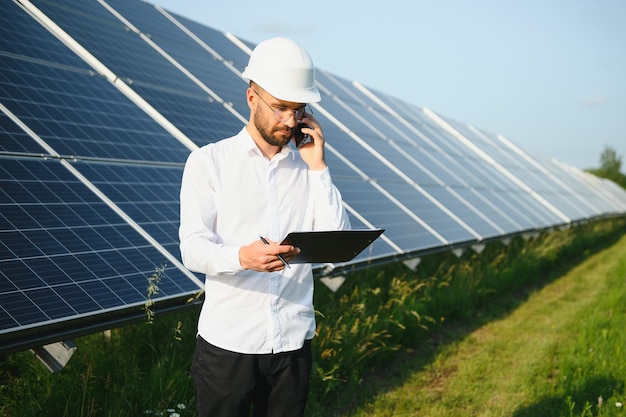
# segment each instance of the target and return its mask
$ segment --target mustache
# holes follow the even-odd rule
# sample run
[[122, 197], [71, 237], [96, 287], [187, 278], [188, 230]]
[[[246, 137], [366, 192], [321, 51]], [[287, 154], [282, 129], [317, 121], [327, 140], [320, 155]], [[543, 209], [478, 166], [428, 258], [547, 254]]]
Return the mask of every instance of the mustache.
[[272, 130], [275, 132], [284, 133], [288, 133], [292, 136], [295, 134], [296, 128], [291, 128], [287, 126], [283, 127], [278, 127]]

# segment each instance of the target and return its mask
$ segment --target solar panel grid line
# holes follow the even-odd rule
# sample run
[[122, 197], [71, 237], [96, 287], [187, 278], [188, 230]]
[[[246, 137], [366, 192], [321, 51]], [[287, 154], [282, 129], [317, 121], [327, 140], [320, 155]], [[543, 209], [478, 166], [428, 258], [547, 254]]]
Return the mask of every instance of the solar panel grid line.
[[[481, 210], [477, 209], [475, 205], [471, 203], [457, 192], [454, 188], [447, 186], [443, 187], [450, 193], [452, 194], [467, 207], [484, 221], [491, 226], [501, 234], [506, 234], [505, 230], [502, 228]], [[481, 238], [485, 237], [481, 235]]]
[[[393, 136], [387, 135], [396, 146], [410, 146], [420, 151], [428, 149], [450, 157], [449, 153], [441, 147], [436, 144], [422, 132], [423, 126], [411, 126], [411, 129], [403, 130], [401, 124], [394, 123], [393, 121], [398, 119], [391, 119], [382, 114], [376, 109], [368, 105], [368, 110], [369, 114], [374, 116], [378, 121], [393, 132]], [[396, 117], [390, 113], [390, 117]], [[424, 142], [420, 144], [417, 140]]]
[[227, 61], [222, 56], [199, 37], [171, 14], [165, 9], [158, 5], [153, 5], [157, 10], [195, 42], [199, 45], [216, 59], [220, 61], [236, 74], [241, 75], [240, 71]]
[[606, 204], [613, 200], [613, 195], [603, 195], [604, 191], [604, 187], [599, 184], [594, 180], [598, 177], [576, 170], [570, 170], [570, 167], [566, 166], [555, 160], [547, 161], [540, 159], [537, 155], [533, 155], [534, 158], [543, 162], [548, 170], [563, 181], [577, 193], [582, 195], [596, 204], [596, 205], [601, 206], [603, 211], [606, 209]]
[[354, 80], [353, 86], [359, 91], [378, 105], [392, 116], [396, 120], [408, 128], [410, 132], [414, 134], [434, 148], [440, 151], [442, 148], [426, 135], [424, 134], [405, 118], [397, 112], [364, 85]]
[[[413, 127], [414, 123], [409, 123], [405, 120], [401, 117], [399, 125], [405, 124], [408, 125], [409, 129], [414, 130], [415, 130]], [[456, 164], [456, 161], [449, 161], [451, 163], [447, 165], [453, 166], [456, 168], [463, 168]], [[359, 82], [353, 82], [353, 85], [359, 86]], [[420, 153], [426, 153], [428, 152], [423, 149], [419, 149], [423, 152]], [[384, 103], [380, 106], [382, 107], [386, 107]], [[510, 224], [510, 221], [506, 221], [507, 224]], [[365, 90], [365, 86], [360, 89]], [[392, 108], [391, 113], [395, 113]], [[365, 91], [366, 95], [369, 92]], [[446, 156], [449, 157], [448, 153]], [[376, 100], [376, 97], [373, 98]]]
[[[422, 132], [414, 126], [407, 124], [406, 125], [414, 136], [412, 137], [400, 129], [393, 123], [382, 115], [374, 108], [365, 102], [352, 91], [337, 80], [337, 78], [326, 72], [322, 72], [353, 100], [358, 103], [371, 114], [375, 116], [378, 120], [394, 132], [394, 137], [400, 137], [408, 143], [421, 148], [421, 145], [415, 141], [416, 137], [431, 145], [435, 149], [441, 151], [443, 150]], [[354, 81], [352, 85], [382, 107], [385, 110], [396, 119], [406, 123], [405, 119], [399, 119], [399, 115], [392, 109], [374, 95], [364, 86], [358, 82]], [[387, 134], [387, 139], [393, 141]]]
[[[480, 184], [480, 180], [475, 176], [473, 172], [467, 170], [461, 164], [455, 163], [453, 156], [446, 152], [433, 151], [423, 148], [419, 148], [420, 154], [423, 158], [420, 162], [415, 159], [415, 163], [431, 176], [438, 179], [441, 183], [450, 186], [468, 188], [478, 188], [476, 184]], [[400, 144], [394, 144], [394, 146], [400, 147]]]
[[430, 117], [446, 130], [496, 168], [501, 173], [506, 177], [515, 183], [530, 194], [534, 198], [556, 215], [565, 223], [569, 223], [571, 220], [557, 208], [551, 204], [531, 188], [512, 174], [500, 164], [488, 155], [477, 146], [466, 138], [453, 128], [439, 116], [431, 110], [427, 109], [424, 109], [425, 114]]
[[473, 132], [462, 125], [457, 123], [450, 125], [464, 137], [470, 139], [477, 138], [477, 145], [487, 154], [500, 164], [500, 166], [518, 180], [520, 184], [527, 186], [526, 190], [533, 190], [533, 197], [542, 199], [560, 210], [570, 221], [574, 220], [584, 213], [579, 204], [574, 201], [570, 201], [564, 205], [563, 199], [570, 199], [570, 196], [564, 195], [563, 191], [546, 177], [539, 175], [535, 169], [518, 156], [512, 153], [506, 148], [493, 141], [492, 138], [482, 134], [477, 136]]
[[167, 167], [147, 166], [143, 167], [132, 164], [84, 164], [76, 163], [77, 169], [112, 200], [170, 252], [178, 257], [178, 216], [179, 204], [178, 199], [180, 182], [183, 166]]
[[[575, 209], [578, 213], [578, 215], [584, 217], [590, 210], [599, 214], [599, 210], [588, 200], [568, 186], [549, 170], [501, 135], [487, 137], [485, 133], [471, 125], [468, 125], [468, 129], [475, 134], [484, 138], [485, 140], [496, 141], [498, 145], [502, 144], [507, 151], [511, 152], [508, 154], [511, 158], [514, 155], [519, 158], [520, 166], [526, 173], [535, 175], [536, 180], [542, 183], [546, 192], [555, 194], [557, 198], [564, 198], [569, 200], [568, 206]], [[529, 165], [531, 169], [526, 169], [526, 165], [522, 166], [523, 163]], [[565, 207], [563, 204], [559, 207]]]
[[[410, 115], [412, 124], [401, 115], [395, 110], [390, 108], [395, 105], [397, 109], [405, 110], [403, 113], [409, 114], [406, 110], [412, 107], [412, 105], [405, 103], [398, 104], [399, 101], [390, 96], [382, 94], [385, 98], [385, 100], [390, 100], [393, 105], [388, 105], [380, 99], [372, 92], [371, 92], [365, 87], [356, 82], [352, 84], [358, 88], [378, 105], [387, 110], [392, 112], [396, 118], [400, 117], [400, 121], [405, 125], [409, 125], [412, 130], [418, 130], [411, 127], [416, 120], [413, 117], [418, 115], [414, 113]], [[441, 144], [447, 144], [449, 141], [442, 135], [427, 124], [420, 124], [421, 128], [426, 129], [431, 137], [438, 140]], [[456, 152], [451, 146], [446, 154], [448, 158]], [[495, 175], [491, 175], [483, 178], [493, 181], [499, 177]], [[456, 164], [455, 168], [460, 169], [464, 169], [463, 165]], [[501, 189], [505, 190], [509, 188], [508, 184], [502, 183], [504, 187]], [[478, 173], [480, 171], [475, 170], [474, 173]], [[429, 139], [430, 144], [434, 142]], [[458, 146], [455, 139], [455, 146]], [[419, 110], [420, 115], [423, 110]], [[453, 153], [449, 153], [451, 149]], [[425, 118], [424, 121], [428, 121]], [[498, 186], [494, 184], [493, 186]]]
[[192, 281], [197, 285], [199, 289], [204, 289], [204, 283], [182, 265], [182, 263], [167, 250], [142, 227], [132, 218], [106, 195], [97, 187], [70, 164], [64, 160], [60, 162], [75, 176], [82, 182], [104, 202], [127, 223], [143, 237], [167, 259], [175, 266], [179, 269]]
[[[376, 225], [369, 221], [366, 216], [363, 215], [353, 207], [344, 199], [343, 203], [349, 213], [350, 213], [357, 218], [370, 229], [374, 229], [380, 227], [380, 225]], [[396, 244], [388, 234], [383, 233], [380, 238], [386, 242], [398, 253], [402, 253], [403, 251], [400, 246]], [[356, 166], [352, 166], [356, 171], [362, 175], [362, 179], [371, 186], [379, 191], [380, 191], [375, 181], [373, 181], [363, 173]], [[327, 148], [334, 153], [340, 158], [345, 158], [335, 150], [330, 145], [326, 144]], [[354, 165], [349, 160], [345, 159], [343, 160], [349, 165]], [[400, 206], [398, 207], [404, 211], [407, 211]], [[384, 193], [380, 193], [384, 195]]]
[[[251, 50], [245, 43], [232, 34], [220, 32], [220, 38], [209, 37], [205, 40], [198, 34], [189, 27], [193, 25], [195, 29], [200, 31], [210, 29], [193, 21], [180, 16], [176, 17], [172, 14], [158, 6], [153, 6], [159, 11], [169, 20], [205, 51], [209, 53], [214, 59], [218, 61], [230, 71], [238, 80], [242, 80], [241, 74], [248, 60]], [[215, 44], [222, 40], [230, 46], [234, 46], [238, 49], [228, 50], [229, 53], [235, 50], [242, 54], [237, 57], [232, 56], [227, 57], [216, 50], [219, 47]], [[207, 43], [209, 38], [215, 48], [211, 46]], [[219, 46], [223, 46], [225, 44], [220, 44]], [[202, 33], [206, 36], [208, 34]]]
[[0, 56], [3, 56], [11, 58], [16, 59], [33, 62], [34, 63], [54, 67], [68, 71], [76, 72], [81, 73], [87, 73], [93, 75], [96, 73], [92, 69], [88, 68], [80, 68], [64, 64], [57, 62], [39, 58], [31, 56], [27, 56], [9, 52], [5, 51], [0, 51]]
[[[431, 130], [428, 133], [434, 137], [437, 137], [438, 133]], [[455, 169], [463, 169], [464, 167], [457, 164], [455, 164]], [[408, 106], [406, 105], [401, 105], [402, 107], [400, 108], [405, 108]], [[456, 161], [449, 161], [454, 163]], [[426, 126], [425, 127], [429, 129], [431, 129]], [[467, 172], [472, 172], [470, 171], [469, 171]]]
[[[0, 168], [2, 188], [15, 198], [2, 203], [2, 252], [0, 272], [0, 328], [3, 333], [0, 352], [16, 345], [24, 331], [22, 327], [35, 319], [44, 329], [50, 326], [48, 319], [58, 314], [58, 302], [53, 299], [53, 293], [84, 294], [72, 302], [72, 307], [80, 310], [91, 302], [87, 294], [97, 295], [100, 308], [112, 307], [120, 311], [119, 301], [111, 303], [106, 296], [118, 298], [118, 294], [139, 307], [145, 300], [145, 268], [153, 269], [154, 262], [158, 262], [148, 242], [138, 240], [139, 235], [133, 236], [129, 228], [116, 226], [125, 224], [115, 213], [106, 211], [104, 203], [97, 204], [98, 198], [86, 189], [79, 189], [81, 183], [56, 159], [31, 157], [22, 159], [3, 159]], [[166, 277], [162, 284], [162, 297], [186, 298], [198, 290], [180, 291], [192, 285], [178, 285]], [[133, 284], [123, 284], [127, 275], [119, 277], [123, 269], [132, 275]], [[101, 289], [89, 292], [90, 282], [100, 283]], [[70, 312], [66, 319], [72, 321], [77, 317]], [[43, 312], [33, 319], [32, 313], [39, 310]], [[40, 292], [46, 286], [50, 287], [45, 294]], [[18, 286], [6, 287], [13, 281]], [[78, 289], [85, 288], [85, 293]]]
[[[340, 98], [336, 96], [332, 99], [354, 116], [359, 121], [369, 128], [390, 146], [398, 152], [398, 154], [406, 158], [432, 178], [437, 183], [441, 186], [444, 186], [444, 182], [426, 168], [410, 154], [403, 149], [394, 141], [386, 136], [374, 126], [372, 125], [362, 116]], [[480, 240], [484, 237], [475, 231], [457, 215], [442, 204], [425, 190], [411, 178], [405, 175], [405, 173], [398, 169], [396, 165], [389, 162], [393, 171], [395, 172], [430, 200], [463, 227], [475, 236], [476, 240]], [[495, 223], [468, 201], [456, 193], [452, 194], [465, 206], [495, 228], [502, 231]], [[364, 146], [365, 141], [357, 140]], [[447, 191], [451, 192], [451, 188], [447, 187]], [[350, 131], [350, 135], [355, 134]]]
[[[364, 140], [351, 129], [338, 119], [321, 105], [314, 102], [313, 106], [315, 110], [321, 113], [340, 129], [342, 131], [372, 155], [379, 161], [393, 172], [399, 177], [410, 185], [415, 185], [414, 181], [403, 172], [397, 168], [397, 166], [383, 156], [366, 141]], [[348, 105], [346, 107], [350, 112], [351, 110]], [[335, 98], [337, 102], [341, 99]]]
[[184, 145], [191, 150], [195, 149], [198, 146], [142, 97], [138, 94], [125, 82], [53, 21], [28, 0], [20, 0], [20, 4], [32, 17], [94, 69], [97, 73], [104, 77], [112, 84], [123, 94], [151, 117], [160, 125], [177, 139]]
[[576, 172], [570, 166], [564, 166], [564, 170], [570, 171], [576, 174], [577, 178], [583, 183], [588, 184], [594, 196], [604, 202], [611, 203], [611, 209], [618, 211], [623, 210], [626, 205], [626, 197], [618, 185], [611, 181], [593, 176], [592, 174]]
[[[423, 124], [419, 127], [426, 132], [431, 144], [428, 146], [434, 146], [438, 151], [444, 155], [446, 159], [444, 166], [453, 164], [454, 168], [464, 170], [462, 174], [456, 175], [457, 178], [465, 178], [469, 180], [468, 184], [472, 186], [485, 187], [504, 190], [509, 189], [511, 184], [506, 181], [497, 181], [492, 174], [483, 168], [490, 168], [484, 161], [477, 159], [471, 154], [459, 152], [459, 148], [457, 143], [451, 144], [449, 134], [437, 126], [427, 124]], [[411, 121], [405, 119], [405, 116], [400, 115], [396, 112], [394, 117], [400, 117], [404, 124], [409, 125], [414, 130], [418, 130]], [[422, 109], [415, 109], [420, 113], [412, 115], [416, 117], [424, 117]], [[434, 141], [438, 141], [442, 144], [446, 144], [447, 147], [437, 146]], [[467, 163], [459, 163], [460, 160]]]
[[[333, 100], [336, 102], [356, 119], [378, 136], [402, 156], [409, 160], [414, 165], [420, 169], [434, 181], [438, 184], [443, 186], [446, 183], [443, 181], [431, 171], [427, 168], [412, 155], [403, 148], [393, 139], [381, 131], [375, 126], [370, 123], [367, 119], [337, 96], [333, 96]], [[379, 117], [383, 122], [387, 123], [390, 128], [395, 129], [396, 127], [385, 119], [381, 117], [379, 113], [368, 107], [369, 114], [373, 114], [375, 117]], [[397, 134], [407, 137], [407, 142], [411, 143], [415, 146], [415, 150], [419, 150], [418, 145], [411, 141], [405, 133], [399, 130], [394, 130]]]
[[[331, 73], [327, 71], [320, 69], [319, 71], [316, 69], [320, 74], [332, 81], [333, 85], [340, 89], [340, 91], [346, 94], [350, 100], [354, 100], [355, 104], [365, 109], [370, 109], [370, 106], [350, 89], [346, 88], [346, 86], [342, 83]], [[335, 96], [330, 89], [324, 88], [328, 93], [329, 96], [333, 97]]]
[[[130, 225], [153, 246], [158, 250], [174, 265], [179, 269], [201, 289], [203, 288], [203, 284], [195, 275], [190, 272], [168, 251], [129, 216], [76, 169], [66, 160], [60, 159], [61, 164], [67, 168], [70, 172], [93, 192], [125, 221]], [[43, 147], [49, 151], [52, 156], [59, 156], [59, 154], [34, 132], [24, 124], [0, 103], [0, 106], [5, 114], [9, 115], [18, 125], [24, 129], [27, 134]]]
[[[392, 109], [380, 100], [363, 85], [355, 81], [352, 84], [352, 86], [376, 103], [380, 105], [382, 109], [392, 116], [392, 120], [385, 117], [375, 108], [371, 105], [366, 103], [351, 90], [349, 89], [335, 77], [328, 76], [340, 89], [348, 94], [350, 98], [367, 110], [368, 114], [373, 116], [387, 128], [393, 131], [393, 135], [386, 134], [382, 135], [391, 142], [400, 144], [405, 142], [408, 144], [416, 147], [416, 149], [423, 150], [426, 145], [437, 151], [444, 155], [445, 151], [414, 125], [408, 123], [405, 119], [401, 117]], [[405, 126], [408, 131], [402, 131], [401, 126]], [[403, 142], [397, 140], [394, 138], [402, 138]], [[420, 143], [416, 140], [422, 140], [425, 143]], [[392, 122], [396, 122], [400, 121], [400, 124]], [[380, 132], [379, 128], [375, 129]]]
[[[453, 153], [439, 146], [435, 146], [434, 151], [441, 155], [443, 160], [437, 159], [431, 156], [431, 152], [427, 150], [423, 151], [430, 160], [442, 171], [446, 172], [449, 178], [454, 180], [454, 183], [448, 182], [451, 180], [445, 181], [447, 184], [458, 184], [465, 187], [471, 187], [478, 188], [489, 185], [479, 176], [477, 170], [470, 170], [468, 166], [456, 163], [455, 158], [460, 158], [457, 150]], [[421, 126], [419, 130], [414, 126], [410, 124], [410, 129], [414, 131], [419, 131], [424, 130], [423, 136], [431, 136], [432, 140], [443, 139], [443, 134], [434, 130], [433, 128], [427, 125]], [[403, 117], [401, 120], [405, 120]]]
[[[491, 201], [498, 202], [496, 210], [500, 217], [511, 219], [509, 214], [516, 214], [517, 219], [525, 219], [524, 223], [533, 223], [524, 212], [529, 208], [524, 205], [517, 202], [513, 205], [508, 198], [504, 198], [502, 195], [506, 189], [504, 188], [485, 188], [486, 185], [477, 186], [474, 184], [481, 184], [482, 180], [476, 177], [477, 170], [472, 171], [468, 170], [463, 166], [455, 163], [451, 155], [447, 153], [443, 153], [445, 161], [431, 158], [428, 151], [422, 150], [422, 153], [434, 162], [439, 169], [446, 172], [450, 177], [455, 178], [455, 182], [459, 183], [465, 188], [470, 188], [485, 204], [492, 205]], [[484, 196], [484, 190], [491, 189], [501, 191], [491, 195], [489, 199]], [[518, 220], [514, 222], [522, 227]], [[483, 192], [477, 192], [482, 189]]]
[[[349, 167], [364, 181], [380, 191], [375, 181], [370, 178], [351, 161], [336, 150], [333, 146], [328, 143], [324, 143], [326, 148]], [[369, 221], [354, 208], [348, 205], [344, 198], [343, 204], [350, 207], [350, 212], [356, 217], [360, 219], [362, 223], [366, 224], [369, 228], [374, 229], [378, 227], [373, 224]], [[402, 253], [402, 249], [389, 238], [388, 234], [382, 233], [381, 238], [386, 241], [396, 250]], [[400, 209], [406, 210], [400, 206]]]
[[[434, 204], [443, 212], [459, 224], [459, 225], [470, 233], [478, 240], [482, 239], [482, 236], [474, 230], [454, 213], [442, 204], [411, 178], [403, 172], [393, 163], [383, 156], [375, 149], [334, 116], [327, 111], [322, 105], [315, 103], [314, 108], [323, 114], [350, 137], [386, 166], [399, 177]], [[393, 201], [399, 202], [395, 197]], [[429, 226], [428, 230], [434, 230]], [[340, 101], [339, 97], [334, 100]]]
[[25, 11], [64, 44], [98, 72], [110, 81], [118, 77], [99, 61], [88, 51], [68, 34], [52, 20], [28, 0], [20, 0], [18, 3]]
[[[171, 14], [162, 9], [148, 3], [138, 2], [134, 3], [118, 2], [116, 8], [111, 5], [112, 1], [98, 1], [104, 6], [119, 20], [127, 26], [153, 49], [202, 90], [206, 92], [227, 110], [244, 124], [248, 121], [240, 113], [248, 108], [244, 100], [233, 102], [232, 94], [223, 83], [215, 84], [209, 87], [209, 83], [216, 79], [209, 74], [211, 68], [215, 69], [212, 65], [199, 67], [198, 62], [193, 62], [190, 55], [202, 57], [208, 54], [209, 59], [201, 61], [205, 64], [210, 64], [215, 61], [220, 63], [220, 70], [228, 69], [238, 81], [242, 80], [240, 76], [241, 72]], [[182, 44], [183, 38], [188, 38], [197, 49], [193, 52], [182, 53], [179, 51], [191, 47], [189, 43]], [[216, 91], [215, 88], [220, 88], [222, 92], [231, 94], [230, 100]], [[154, 20], [157, 16], [163, 19], [157, 23], [161, 25], [156, 29]], [[176, 41], [172, 39], [172, 29], [176, 31]], [[243, 105], [239, 112], [234, 108], [242, 103]], [[159, 33], [168, 33], [168, 37], [160, 36]], [[181, 62], [184, 57], [189, 62]], [[177, 53], [180, 59], [174, 58]], [[226, 73], [220, 73], [221, 77]], [[179, 43], [173, 45], [174, 41]], [[136, 19], [143, 19], [141, 22]], [[143, 24], [140, 29], [139, 24]], [[146, 33], [150, 31], [155, 33]], [[163, 26], [165, 23], [168, 27]]]
[[584, 184], [586, 189], [600, 202], [611, 202], [612, 209], [618, 212], [626, 207], [626, 197], [618, 185], [611, 181], [597, 177], [589, 173], [579, 171], [572, 167], [560, 161], [554, 161], [555, 165], [559, 167], [563, 172], [567, 172], [569, 176], [580, 184]]
[[332, 98], [333, 101], [337, 103], [340, 107], [351, 115], [368, 129], [376, 136], [388, 143], [394, 140], [371, 123], [367, 118], [356, 111], [355, 106], [351, 106], [338, 96], [334, 95]]
[[114, 8], [105, 1], [103, 0], [97, 0], [101, 5], [139, 37], [162, 56], [175, 67], [191, 80], [204, 91], [213, 99], [224, 106], [225, 101], [209, 87], [199, 79], [185, 67], [164, 50], [148, 36], [141, 31]]
[[[424, 166], [418, 161], [414, 159], [412, 155], [406, 153], [405, 157], [411, 159], [414, 164], [418, 166], [431, 177], [437, 180], [437, 183], [448, 190], [448, 192], [453, 193], [459, 201], [460, 201], [473, 212], [497, 230], [504, 232], [504, 230], [484, 212], [477, 209], [477, 205], [469, 202], [468, 199], [463, 197], [455, 190], [460, 187], [451, 186], [432, 173], [430, 169]], [[484, 197], [484, 195], [475, 191], [477, 190], [472, 190], [478, 198], [481, 207], [485, 207], [486, 204], [491, 206], [493, 210], [499, 213], [499, 217], [508, 217], [505, 212]], [[441, 164], [441, 168], [456, 176], [457, 174], [453, 172], [452, 165], [448, 166]], [[404, 150], [399, 147], [396, 143], [392, 143], [393, 147], [397, 148], [398, 152], [404, 153]], [[466, 184], [464, 188], [469, 189], [469, 185]], [[440, 163], [436, 159], [435, 163]]]
[[[427, 126], [420, 126], [427, 130], [432, 137], [426, 135], [412, 123], [402, 116], [380, 99], [372, 92], [360, 83], [354, 81], [353, 85], [360, 91], [379, 105], [401, 124], [406, 127], [413, 134], [424, 141], [429, 146], [445, 158], [445, 162], [432, 157], [430, 152], [420, 147], [421, 153], [434, 163], [440, 170], [439, 172], [445, 172], [448, 176], [453, 178], [461, 185], [468, 187], [471, 185], [464, 179], [473, 178], [473, 184], [479, 181], [472, 172], [466, 171], [465, 168], [457, 163], [449, 152], [446, 151], [431, 138], [442, 138], [439, 134]], [[404, 137], [411, 143], [415, 139], [405, 135]], [[464, 170], [463, 175], [456, 172]], [[374, 114], [378, 115], [378, 113], [371, 110]], [[452, 167], [456, 168], [453, 171]]]
[[449, 244], [450, 242], [421, 218], [407, 207], [406, 205], [396, 198], [376, 181], [370, 181], [373, 187], [377, 189], [379, 192], [385, 196], [410, 217], [417, 223], [433, 235], [437, 239], [444, 244]]
[[[391, 114], [403, 125], [407, 126], [411, 132], [419, 132], [412, 123], [411, 123], [389, 106], [366, 87], [361, 84], [357, 82], [352, 83], [356, 88], [383, 108]], [[444, 169], [449, 170], [451, 166], [459, 166], [451, 158], [451, 156], [444, 152], [443, 153], [447, 158], [450, 162], [450, 167], [447, 167], [443, 164], [436, 162]], [[433, 145], [433, 147], [439, 148], [431, 139], [427, 138], [427, 141]], [[522, 212], [518, 212], [519, 216], [526, 217]], [[528, 224], [533, 222], [527, 218]], [[518, 211], [518, 208], [513, 209]]]
[[[402, 148], [399, 144], [392, 140], [389, 140], [389, 145], [401, 155], [408, 160], [419, 169], [425, 173], [435, 184], [442, 187], [448, 185], [437, 175], [428, 167], [424, 165], [421, 161], [417, 160], [413, 154], [409, 153], [406, 149]], [[429, 154], [424, 153], [428, 159], [430, 157]], [[433, 162], [437, 163], [437, 160], [433, 160]]]
[[40, 146], [51, 156], [60, 157], [60, 155], [34, 132], [19, 118], [12, 112], [0, 101], [0, 110], [8, 117], [17, 125], [31, 138]]
[[617, 211], [622, 210], [626, 207], [626, 196], [623, 191], [615, 182], [602, 178], [597, 177], [589, 173], [577, 171], [572, 167], [564, 163], [556, 161], [562, 170], [571, 173], [573, 177], [581, 183], [588, 184], [591, 191], [599, 200], [612, 203], [612, 209]]
[[[560, 180], [564, 184], [571, 189], [573, 193], [588, 201], [602, 211], [606, 210], [606, 205], [612, 197], [603, 195], [603, 191], [604, 187], [593, 184], [584, 180], [586, 176], [597, 178], [581, 171], [576, 169], [570, 171], [568, 167], [562, 166], [560, 162], [555, 160], [549, 160], [534, 154], [530, 156], [543, 166], [552, 175]], [[588, 214], [588, 217], [593, 217], [598, 214], [596, 212]]]
[[[350, 204], [359, 207], [359, 212], [367, 218], [378, 219], [376, 223], [385, 228], [386, 232], [398, 246], [402, 247], [404, 252], [412, 252], [422, 250], [432, 246], [442, 246], [442, 241], [428, 231], [406, 213], [406, 208], [390, 204], [385, 197], [381, 195], [381, 191], [373, 184], [365, 182], [361, 184], [345, 181], [341, 178], [335, 178], [335, 181], [342, 191], [345, 200]], [[388, 255], [396, 254], [391, 248], [386, 248], [386, 242], [380, 241], [382, 250]], [[362, 225], [357, 218], [352, 217], [351, 221], [356, 229]], [[373, 244], [378, 245], [379, 239]]]
[[[372, 229], [376, 229], [377, 225], [371, 223], [348, 203], [344, 201], [343, 203], [347, 211], [360, 220], [367, 228]], [[402, 248], [396, 244], [393, 240], [383, 233], [379, 238], [384, 241], [392, 247], [397, 254], [401, 254], [404, 252]]]
[[545, 206], [541, 205], [540, 201], [537, 201], [532, 194], [521, 191], [514, 191], [506, 194], [506, 199], [511, 204], [507, 207], [512, 210], [522, 219], [523, 219], [529, 228], [534, 229], [544, 227], [548, 227], [560, 222], [560, 221], [552, 211], [545, 210]]
[[[477, 197], [483, 205], [484, 210], [489, 209], [497, 214], [499, 219], [504, 219], [508, 224], [512, 225], [515, 231], [523, 230], [523, 226], [519, 223], [506, 211], [504, 206], [502, 206], [495, 204], [496, 199], [489, 198], [485, 193], [480, 193], [475, 189], [469, 189], [469, 192]], [[512, 232], [508, 229], [504, 229], [504, 225], [499, 224], [498, 228], [499, 227], [503, 228], [503, 230], [507, 230], [506, 234]]]
[[[364, 179], [392, 203], [398, 207], [412, 219], [431, 233], [435, 237], [442, 242], [448, 243], [448, 241], [417, 215], [399, 200], [390, 193], [374, 178], [370, 177], [351, 161], [345, 157], [330, 144], [326, 142], [325, 146], [332, 152], [349, 165], [352, 169], [356, 171], [359, 176]], [[323, 108], [319, 107], [317, 111], [324, 112]]]
[[[216, 31], [186, 18], [167, 12], [166, 18], [168, 23], [173, 23], [177, 31], [182, 31], [192, 42], [197, 51], [193, 52], [192, 56], [204, 56], [209, 52], [210, 60], [203, 60], [200, 68], [192, 62], [185, 64], [195, 66], [196, 75], [209, 75], [213, 62], [218, 62], [220, 71], [225, 68], [229, 71], [225, 73], [220, 72], [221, 82], [213, 85], [216, 89], [220, 88], [223, 92], [228, 94], [233, 105], [243, 104], [241, 112], [246, 112], [247, 104], [239, 92], [238, 85], [246, 81], [242, 79], [241, 74], [249, 58], [249, 53], [244, 50], [251, 50], [244, 42], [239, 40], [233, 35]], [[213, 82], [217, 75], [208, 79]], [[181, 48], [169, 51], [172, 54]], [[222, 54], [216, 51], [221, 48]], [[229, 76], [223, 79], [223, 75]]]
[[485, 133], [471, 125], [461, 124], [457, 122], [452, 126], [458, 131], [460, 127], [468, 132], [466, 136], [476, 136], [480, 138], [491, 146], [497, 151], [502, 165], [506, 165], [511, 172], [515, 174], [530, 187], [543, 197], [554, 205], [560, 208], [568, 218], [575, 220], [589, 215], [589, 209], [585, 207], [585, 200], [579, 195], [564, 187], [559, 181], [555, 181], [556, 177], [549, 174], [548, 170], [540, 166], [540, 164], [524, 154], [520, 154], [493, 135]]
[[[201, 288], [203, 285], [195, 276], [188, 271], [166, 250], [159, 245], [157, 241], [153, 239], [120, 209], [110, 200], [69, 164], [65, 161], [61, 160], [62, 164], [89, 188], [104, 201], [115, 211], [130, 224], [145, 238], [176, 266]], [[49, 152], [53, 156], [60, 157], [60, 155], [16, 116], [8, 110], [5, 106], [0, 104], [4, 113], [6, 114], [32, 138]]]

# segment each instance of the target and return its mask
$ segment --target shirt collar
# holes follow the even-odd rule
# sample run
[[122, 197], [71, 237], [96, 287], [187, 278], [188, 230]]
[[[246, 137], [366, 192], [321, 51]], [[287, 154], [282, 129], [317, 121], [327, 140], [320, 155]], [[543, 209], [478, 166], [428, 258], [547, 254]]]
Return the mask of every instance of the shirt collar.
[[[262, 156], [262, 154], [245, 126], [244, 127], [237, 136], [237, 139], [240, 145], [243, 152], [255, 152], [257, 155]], [[288, 145], [282, 147], [281, 151], [277, 154], [282, 159], [290, 154], [295, 151], [290, 142]]]

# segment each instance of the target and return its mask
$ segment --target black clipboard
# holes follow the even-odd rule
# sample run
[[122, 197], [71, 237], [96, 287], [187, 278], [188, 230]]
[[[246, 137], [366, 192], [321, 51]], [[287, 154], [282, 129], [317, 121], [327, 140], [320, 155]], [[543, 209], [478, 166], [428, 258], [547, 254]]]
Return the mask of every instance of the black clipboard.
[[321, 231], [301, 232], [292, 232], [283, 240], [281, 244], [288, 244], [300, 248], [301, 252], [293, 259], [288, 262], [293, 263], [327, 263], [346, 262], [351, 260], [355, 257], [367, 247], [383, 233], [385, 229], [359, 229], [357, 230]]

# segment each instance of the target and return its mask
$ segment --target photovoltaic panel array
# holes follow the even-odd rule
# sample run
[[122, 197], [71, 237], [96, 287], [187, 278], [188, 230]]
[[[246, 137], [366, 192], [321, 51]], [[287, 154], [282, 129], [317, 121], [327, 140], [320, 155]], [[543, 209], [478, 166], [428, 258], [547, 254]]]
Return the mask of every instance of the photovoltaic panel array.
[[[189, 151], [234, 134], [245, 125], [249, 112], [245, 97], [246, 82], [240, 76], [255, 45], [139, 0], [45, 0], [0, 1], [0, 161], [0, 352], [19, 350], [107, 328], [140, 318], [147, 299], [148, 280], [161, 266], [159, 293], [153, 296], [159, 309], [185, 308], [188, 299], [202, 290], [202, 278], [186, 270], [180, 263], [177, 238], [179, 181]], [[382, 237], [350, 263], [314, 265], [316, 276], [337, 275], [373, 264], [409, 259], [431, 253], [608, 216], [622, 216], [626, 211], [626, 193], [613, 183], [521, 149], [501, 135], [495, 135], [319, 69], [315, 75], [324, 99], [311, 106], [327, 137], [327, 162], [345, 203], [354, 228], [385, 228]]]
[[2, 43], [0, 90], [2, 131], [0, 161], [2, 241], [0, 263], [0, 331], [2, 350], [14, 350], [55, 340], [67, 332], [77, 333], [107, 327], [142, 315], [147, 295], [148, 278], [161, 266], [165, 266], [157, 298], [166, 306], [183, 305], [203, 287], [197, 278], [177, 265], [178, 197], [182, 165], [189, 150], [81, 59], [14, 3], [4, 2], [0, 27]]

